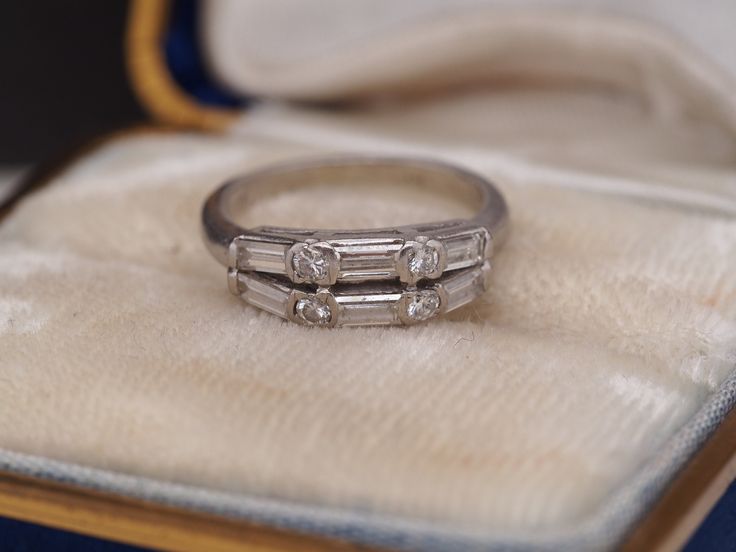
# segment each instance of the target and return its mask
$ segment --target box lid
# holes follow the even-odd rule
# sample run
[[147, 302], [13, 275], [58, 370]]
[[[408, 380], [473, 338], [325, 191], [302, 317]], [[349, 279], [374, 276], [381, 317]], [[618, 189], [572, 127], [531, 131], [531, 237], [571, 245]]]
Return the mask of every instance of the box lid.
[[537, 0], [523, 5], [497, 0], [479, 0], [415, 2], [359, 1], [348, 4], [326, 0], [312, 3], [216, 0], [136, 0], [132, 1], [126, 49], [132, 82], [144, 105], [162, 122], [215, 129], [224, 127], [254, 99], [305, 102], [381, 101], [394, 96], [419, 95], [476, 84], [493, 87], [552, 85], [557, 86], [593, 86], [628, 91], [667, 117], [701, 115], [736, 127], [736, 101], [731, 93], [736, 76], [736, 51], [728, 22], [736, 18], [736, 4], [723, 0], [705, 10], [691, 3], [598, 2], [593, 10], [584, 0]]

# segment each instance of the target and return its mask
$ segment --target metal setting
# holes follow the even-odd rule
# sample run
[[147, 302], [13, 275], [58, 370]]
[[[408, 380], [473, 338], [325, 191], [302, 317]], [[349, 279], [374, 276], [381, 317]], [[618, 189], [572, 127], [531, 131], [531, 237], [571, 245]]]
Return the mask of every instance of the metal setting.
[[[354, 283], [397, 279], [409, 285], [439, 278], [443, 273], [479, 265], [492, 254], [494, 242], [497, 246], [507, 232], [507, 211], [504, 199], [491, 184], [479, 176], [445, 164], [425, 160], [382, 158], [330, 158], [267, 169], [227, 183], [212, 194], [205, 204], [202, 219], [206, 244], [216, 259], [227, 266], [242, 270], [284, 275], [293, 282], [327, 286], [339, 283]], [[473, 196], [473, 203], [479, 206], [479, 213], [472, 218], [389, 228], [354, 230], [324, 230], [272, 227], [258, 227], [247, 230], [235, 224], [228, 215], [235, 203], [252, 200], [257, 193], [310, 182], [328, 182], [352, 177], [365, 180], [373, 177], [424, 182], [437, 188], [456, 187]]]
[[295, 283], [309, 283], [321, 286], [328, 286], [337, 283], [340, 260], [340, 255], [330, 243], [309, 239], [304, 242], [299, 242], [290, 247], [286, 252], [285, 259], [285, 273], [290, 280]]
[[[408, 159], [339, 158], [318, 160], [269, 169], [229, 182], [213, 193], [204, 205], [202, 216], [205, 242], [217, 260], [228, 266], [228, 287], [230, 292], [256, 307], [301, 325], [319, 327], [420, 324], [473, 301], [487, 289], [490, 271], [490, 258], [507, 233], [507, 211], [504, 199], [492, 185], [477, 175], [441, 163]], [[372, 184], [374, 178], [388, 178], [426, 184], [446, 191], [448, 185], [462, 188], [472, 196], [472, 203], [481, 207], [473, 218], [387, 228], [356, 230], [319, 230], [263, 226], [247, 230], [235, 224], [230, 214], [236, 204], [257, 199], [258, 192], [265, 193], [298, 184], [356, 178]]]
[[428, 321], [445, 311], [448, 303], [448, 299], [446, 291], [442, 285], [434, 285], [426, 288], [408, 288], [403, 292], [398, 304], [397, 312], [400, 322], [406, 325], [412, 325]]
[[[483, 265], [455, 272], [429, 284], [406, 288], [397, 282], [388, 282], [341, 285], [313, 290], [307, 286], [295, 285], [277, 276], [260, 273], [231, 270], [229, 280], [236, 279], [240, 297], [250, 304], [286, 319], [306, 326], [329, 327], [376, 325], [411, 325], [421, 323], [463, 306], [478, 298], [486, 291], [490, 264], [486, 261]], [[418, 299], [424, 300], [417, 308]]]
[[[441, 241], [418, 235], [413, 241], [406, 241], [395, 257], [396, 270], [400, 280], [412, 286], [423, 279], [436, 279], [440, 277], [447, 267], [447, 250]], [[481, 258], [479, 253], [478, 258]]]
[[[294, 322], [309, 326], [333, 327], [337, 324], [339, 316], [339, 307], [333, 294], [328, 290], [323, 287], [314, 292], [297, 289], [292, 289], [289, 293], [288, 299], [286, 305], [285, 317]], [[313, 312], [322, 311], [321, 313], [311, 315], [306, 313], [307, 309], [311, 309]], [[312, 305], [305, 307], [301, 307], [306, 301]]]

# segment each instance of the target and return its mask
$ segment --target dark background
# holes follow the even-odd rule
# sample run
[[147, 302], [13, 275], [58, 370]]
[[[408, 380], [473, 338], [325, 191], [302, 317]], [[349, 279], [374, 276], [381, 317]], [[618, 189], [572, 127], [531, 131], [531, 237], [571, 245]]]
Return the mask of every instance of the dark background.
[[[124, 62], [124, 35], [128, 2], [121, 0], [67, 0], [61, 1], [15, 0], [3, 2], [0, 11], [0, 165], [28, 165], [52, 157], [97, 135], [145, 120], [146, 116], [129, 87]], [[64, 551], [91, 550], [123, 552], [136, 549], [73, 534], [0, 518], [0, 551], [18, 552], [44, 550]], [[734, 484], [687, 546], [685, 552], [717, 551], [736, 552], [736, 484]]]
[[27, 0], [2, 1], [0, 16], [0, 165], [23, 165], [42, 160], [89, 137], [146, 119], [129, 86], [125, 70], [123, 41], [128, 2], [121, 0]]

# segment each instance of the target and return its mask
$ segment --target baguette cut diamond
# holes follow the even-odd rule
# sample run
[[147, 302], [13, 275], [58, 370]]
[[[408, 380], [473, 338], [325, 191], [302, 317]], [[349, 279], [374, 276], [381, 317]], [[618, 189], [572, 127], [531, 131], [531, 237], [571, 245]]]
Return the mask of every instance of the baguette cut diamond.
[[447, 270], [453, 270], [481, 264], [484, 256], [483, 254], [484, 240], [482, 236], [476, 232], [471, 233], [461, 234], [447, 238], [444, 242], [447, 248]]
[[408, 269], [415, 277], [420, 278], [424, 277], [436, 271], [439, 265], [439, 253], [435, 248], [425, 244], [415, 243], [407, 253], [407, 265]]
[[329, 270], [329, 260], [325, 254], [317, 248], [310, 245], [306, 245], [296, 252], [294, 254], [292, 258], [292, 267], [296, 276], [301, 279], [307, 281], [318, 281], [327, 277]]
[[407, 288], [402, 282], [368, 282], [360, 284], [338, 285], [331, 289], [321, 288], [313, 291], [307, 286], [294, 285], [277, 276], [250, 271], [230, 272], [231, 288], [248, 303], [296, 323], [310, 327], [330, 328], [335, 327], [377, 325], [414, 325], [434, 318], [442, 313], [454, 310], [480, 297], [486, 289], [486, 280], [491, 264], [487, 262], [482, 266], [458, 271], [442, 278], [431, 285]]
[[307, 324], [312, 325], [326, 325], [330, 323], [332, 319], [332, 314], [330, 306], [316, 297], [310, 296], [298, 300], [295, 307], [296, 313], [301, 320]]
[[406, 298], [406, 313], [409, 319], [413, 321], [419, 322], [427, 320], [437, 313], [440, 305], [440, 297], [436, 290], [430, 289], [408, 292]]

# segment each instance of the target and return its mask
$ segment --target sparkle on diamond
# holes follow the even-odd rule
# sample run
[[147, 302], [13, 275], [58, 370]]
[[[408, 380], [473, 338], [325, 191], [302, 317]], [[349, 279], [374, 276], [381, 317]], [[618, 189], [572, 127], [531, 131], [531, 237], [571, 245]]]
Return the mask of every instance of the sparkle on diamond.
[[408, 317], [417, 322], [426, 320], [430, 318], [437, 312], [440, 305], [440, 299], [438, 293], [434, 290], [422, 290], [410, 294], [406, 303], [406, 312]]
[[423, 244], [414, 244], [407, 253], [407, 262], [408, 270], [414, 275], [418, 277], [424, 277], [434, 272], [437, 268], [439, 264], [439, 252], [433, 247]]
[[329, 266], [329, 261], [324, 253], [311, 245], [307, 245], [294, 253], [292, 260], [292, 267], [296, 276], [301, 279], [308, 281], [316, 281], [324, 279], [328, 276]]
[[302, 321], [311, 325], [324, 325], [329, 324], [332, 318], [332, 313], [329, 305], [321, 301], [315, 297], [306, 297], [298, 300], [295, 309], [297, 314]]

